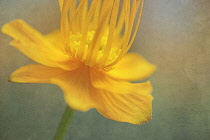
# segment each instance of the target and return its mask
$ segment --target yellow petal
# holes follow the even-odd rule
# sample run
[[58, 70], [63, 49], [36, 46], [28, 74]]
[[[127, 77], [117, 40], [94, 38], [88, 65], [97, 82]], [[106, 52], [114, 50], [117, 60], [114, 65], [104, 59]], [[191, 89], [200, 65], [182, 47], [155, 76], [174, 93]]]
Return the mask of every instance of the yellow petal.
[[[60, 31], [61, 30], [56, 30], [46, 35], [45, 37], [52, 45], [53, 43], [52, 47], [54, 47], [56, 49], [57, 53], [61, 54], [65, 53], [64, 42], [63, 37], [62, 39], [62, 35]], [[77, 59], [69, 56], [70, 55], [65, 55], [66, 59], [65, 57], [66, 60], [62, 62], [60, 62], [62, 65], [61, 69], [62, 68], [66, 70], [72, 70], [77, 68], [83, 65], [83, 63]]]
[[55, 68], [39, 65], [29, 65], [20, 68], [13, 73], [12, 73], [10, 77], [10, 81], [24, 83], [49, 83], [58, 85], [63, 91], [64, 92], [64, 96], [66, 101], [69, 106], [76, 110], [85, 111], [86, 111], [95, 106], [93, 101], [92, 100], [92, 96], [89, 91], [90, 82], [89, 75], [89, 69], [84, 67], [71, 71], [65, 71], [61, 69], [57, 68]]
[[134, 124], [139, 124], [144, 123], [150, 120], [151, 119], [152, 109], [152, 101], [153, 97], [149, 94], [143, 94], [139, 92], [127, 94], [117, 94], [106, 91], [104, 90], [96, 89], [94, 90], [95, 94], [94, 98], [97, 103], [97, 107], [96, 108], [100, 114], [101, 114], [105, 117], [116, 121], [124, 122], [128, 122]]
[[[45, 38], [52, 44], [52, 47], [54, 47], [58, 53], [65, 53], [63, 51], [64, 47], [64, 43], [61, 32], [59, 31], [61, 30], [56, 30], [52, 32], [46, 35], [45, 34]], [[68, 57], [68, 56], [69, 55], [65, 56]]]
[[9, 80], [13, 82], [26, 83], [50, 83], [50, 79], [53, 77], [57, 77], [56, 76], [66, 72], [67, 71], [61, 70], [63, 69], [49, 67], [41, 65], [26, 65], [28, 66], [24, 66], [18, 69], [10, 75], [10, 79]]
[[156, 67], [155, 65], [151, 64], [147, 61], [141, 56], [135, 53], [129, 53], [126, 55], [116, 64], [114, 69], [106, 73], [112, 77], [119, 79], [125, 80], [132, 81], [143, 79], [148, 77], [155, 71]]
[[[59, 67], [68, 70], [74, 69], [78, 67], [76, 62], [75, 61], [71, 62], [68, 55], [66, 55], [56, 47], [52, 44], [40, 33], [28, 25], [28, 24], [21, 20], [15, 20], [3, 26], [2, 31], [3, 33], [7, 34], [13, 38], [15, 39], [10, 43], [26, 55], [35, 61], [41, 64], [52, 67]], [[70, 64], [73, 63], [73, 65]]]
[[60, 7], [60, 11], [62, 11], [64, 0], [58, 0], [59, 6]]
[[152, 90], [150, 82], [140, 83], [131, 83], [123, 80], [115, 79], [112, 77], [111, 77], [104, 72], [102, 72], [92, 69], [90, 74], [91, 80], [91, 84], [92, 82], [93, 87], [100, 89], [106, 90], [110, 92], [113, 92], [119, 94], [127, 94], [137, 92], [146, 93], [150, 93]]
[[122, 80], [116, 79], [113, 78], [109, 76], [104, 72], [100, 72], [94, 69], [91, 69], [90, 76], [91, 82], [93, 86], [91, 89], [90, 87], [91, 93], [95, 93], [93, 97], [96, 103], [96, 108], [101, 114], [110, 119], [117, 120], [115, 121], [127, 122], [135, 124], [140, 124], [146, 122], [151, 119], [152, 107], [152, 101], [153, 97], [149, 94], [152, 92], [152, 87], [150, 83], [151, 82], [139, 83], [130, 83]]
[[95, 105], [92, 99], [92, 95], [89, 91], [90, 83], [89, 72], [89, 68], [88, 68], [84, 66], [78, 69], [71, 71], [67, 72], [56, 77], [51, 80], [51, 83], [58, 85], [64, 92], [65, 101], [66, 101], [69, 106], [76, 110], [82, 111], [86, 111], [94, 107]]

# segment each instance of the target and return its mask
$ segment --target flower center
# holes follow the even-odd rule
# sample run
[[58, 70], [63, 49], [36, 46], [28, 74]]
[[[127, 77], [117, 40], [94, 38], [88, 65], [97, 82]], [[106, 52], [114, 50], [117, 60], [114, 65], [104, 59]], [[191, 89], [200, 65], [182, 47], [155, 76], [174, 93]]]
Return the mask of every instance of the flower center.
[[[84, 43], [82, 43], [82, 39], [83, 35], [80, 33], [79, 32], [74, 34], [70, 32], [67, 49], [70, 55], [71, 56], [79, 59], [87, 65], [92, 67], [93, 66], [97, 66], [95, 67], [106, 69], [104, 70], [108, 70], [111, 68], [104, 68], [108, 65], [112, 63], [113, 63], [120, 53], [121, 50], [114, 47], [114, 44], [111, 45], [113, 46], [108, 53], [109, 54], [105, 54], [105, 49], [107, 45], [108, 37], [108, 31], [104, 33], [104, 34], [100, 39], [98, 43], [95, 43], [94, 40], [95, 31], [88, 31]], [[101, 62], [104, 55], [108, 55], [108, 56], [105, 62]], [[80, 53], [81, 51], [81, 55]]]

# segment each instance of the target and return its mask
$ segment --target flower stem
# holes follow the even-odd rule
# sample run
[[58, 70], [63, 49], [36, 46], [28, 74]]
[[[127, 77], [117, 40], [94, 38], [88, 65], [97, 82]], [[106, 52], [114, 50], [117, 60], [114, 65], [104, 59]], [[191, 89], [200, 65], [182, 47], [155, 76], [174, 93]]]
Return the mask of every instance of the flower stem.
[[61, 120], [58, 127], [57, 126], [57, 130], [54, 136], [53, 140], [63, 140], [67, 131], [73, 115], [74, 113], [74, 112], [70, 107], [66, 106], [65, 112], [64, 112]]

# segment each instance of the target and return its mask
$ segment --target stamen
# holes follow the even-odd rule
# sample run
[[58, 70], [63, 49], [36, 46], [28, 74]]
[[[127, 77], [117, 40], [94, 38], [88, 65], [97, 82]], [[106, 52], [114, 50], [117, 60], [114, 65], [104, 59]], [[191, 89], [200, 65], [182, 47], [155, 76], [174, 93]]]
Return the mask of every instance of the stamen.
[[[134, 30], [134, 32], [131, 38], [131, 40], [127, 48], [126, 52], [130, 49], [131, 45], [132, 45], [137, 33], [141, 20], [141, 18], [143, 10], [144, 0], [140, 0], [139, 3], [141, 3], [140, 7], [140, 11], [138, 16], [138, 20], [136, 26]], [[139, 5], [138, 3], [137, 5]]]
[[79, 4], [77, 9], [76, 10], [75, 19], [74, 19], [76, 24], [78, 25], [80, 33], [81, 31], [82, 33], [82, 29], [83, 29], [85, 25], [85, 21], [87, 17], [88, 9], [88, 0], [81, 0]]
[[84, 53], [83, 50], [85, 49], [81, 48], [84, 46], [86, 41], [86, 37], [88, 32], [89, 25], [91, 21], [91, 19], [94, 13], [95, 8], [96, 10], [97, 0], [93, 0], [87, 15], [87, 18], [85, 22], [86, 27], [85, 25], [82, 33], [81, 45], [79, 50], [79, 54], [80, 58], [85, 57], [81, 55], [85, 54]]
[[101, 37], [104, 35], [106, 24], [107, 26], [108, 20], [110, 16], [112, 5], [113, 3], [109, 1], [103, 1], [103, 3], [100, 17], [99, 24], [97, 27], [96, 32], [96, 33], [88, 51], [88, 53], [87, 58], [85, 63], [88, 65], [93, 66], [94, 63], [96, 59], [95, 59], [97, 56], [98, 51], [100, 47], [99, 42], [100, 44]]
[[[61, 31], [65, 38], [64, 37], [66, 44], [65, 49], [68, 54], [72, 57], [79, 59], [83, 62], [88, 66], [109, 71], [127, 52], [131, 46], [133, 42], [137, 32], [141, 17], [142, 13], [143, 4], [144, 0], [133, 0], [132, 5], [131, 5], [129, 0], [90, 0], [92, 1], [84, 0], [80, 0], [77, 7], [76, 4], [76, 0], [60, 0], [60, 6], [62, 10], [61, 21]], [[139, 13], [137, 22], [134, 25], [135, 16]], [[122, 2], [122, 6], [121, 8], [120, 2]], [[132, 30], [135, 25], [134, 31]], [[90, 1], [90, 7], [88, 5]]]
[[73, 6], [76, 1], [74, 0], [62, 0], [58, 1], [60, 2], [60, 7], [62, 8], [61, 12], [62, 10], [61, 14], [60, 27], [63, 38], [64, 44], [63, 52], [66, 54], [69, 54], [70, 50], [69, 51], [69, 47], [65, 47], [68, 46], [68, 42], [69, 42], [68, 40], [69, 34], [71, 31], [71, 29], [69, 25], [70, 24], [69, 19], [69, 9], [74, 9], [74, 7]]
[[128, 43], [129, 42], [132, 30], [133, 24], [135, 18], [136, 8], [136, 0], [134, 0], [132, 5], [131, 12], [129, 16], [128, 29], [128, 33], [127, 34], [125, 43], [123, 47], [125, 47], [122, 49], [123, 51], [126, 50]]
[[[144, 0], [138, 0], [137, 4], [135, 4], [136, 2], [134, 3], [133, 1], [133, 4], [137, 5], [136, 6], [135, 11], [131, 12], [131, 16], [133, 13], [133, 20], [135, 19], [135, 15], [137, 14], [138, 7], [140, 8], [138, 18], [137, 23], [135, 27], [134, 32], [132, 36], [132, 37], [129, 36], [128, 38], [130, 39], [131, 38], [131, 41], [130, 41], [128, 46], [128, 41], [127, 43], [125, 42], [123, 46], [122, 51], [118, 57], [119, 58], [116, 58], [115, 62], [110, 65], [106, 66], [109, 67], [111, 67], [115, 65], [127, 52], [131, 46], [135, 38], [138, 28], [140, 24], [142, 14], [144, 2]], [[133, 24], [129, 23], [130, 24], [132, 25], [129, 25], [133, 27]], [[130, 29], [131, 31], [132, 29], [132, 28]], [[129, 29], [127, 30], [129, 31]], [[133, 8], [133, 5], [132, 6]], [[139, 6], [140, 4], [140, 7]]]
[[107, 43], [106, 45], [104, 54], [100, 62], [99, 62], [100, 64], [104, 64], [109, 56], [110, 55], [110, 51], [112, 47], [113, 35], [114, 37], [115, 28], [117, 20], [118, 12], [119, 8], [119, 4], [120, 0], [115, 0], [115, 1], [112, 11], [111, 19], [109, 27], [109, 33]]
[[84, 60], [85, 60], [85, 56], [87, 55], [87, 51], [90, 43], [93, 39], [93, 37], [95, 33], [95, 31], [91, 31], [87, 33], [87, 37], [85, 38], [86, 40], [85, 39], [85, 44], [86, 45], [82, 46], [82, 48], [84, 52], [83, 56], [84, 57], [80, 58], [78, 52], [80, 48], [81, 50], [81, 42], [82, 34], [80, 33], [74, 34], [70, 33], [69, 39], [69, 43], [67, 47], [68, 47], [70, 51], [69, 54], [71, 56], [75, 58], [77, 58], [81, 60], [81, 61]]
[[95, 11], [91, 22], [90, 29], [92, 30], [96, 30], [96, 28], [98, 25], [99, 20], [101, 11], [102, 6], [101, 8], [102, 2], [102, 0], [98, 0], [98, 3], [97, 3]]

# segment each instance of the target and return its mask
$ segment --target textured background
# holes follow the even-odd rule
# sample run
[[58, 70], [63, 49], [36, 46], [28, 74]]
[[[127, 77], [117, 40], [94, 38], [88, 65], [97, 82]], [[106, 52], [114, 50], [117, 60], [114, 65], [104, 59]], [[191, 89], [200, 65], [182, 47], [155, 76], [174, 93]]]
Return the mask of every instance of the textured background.
[[[104, 140], [153, 140], [157, 139], [164, 140], [206, 140], [210, 139], [209, 114], [210, 116], [210, 91], [210, 64], [210, 0], [145, 0], [145, 5], [141, 25], [137, 37], [131, 50], [140, 53], [150, 61], [158, 66], [158, 68], [154, 75], [150, 78], [154, 86], [153, 119], [148, 123], [137, 126], [125, 123], [121, 123], [109, 120], [101, 116], [94, 110], [85, 113], [79, 112], [76, 113], [72, 123], [66, 140], [85, 140], [89, 139]], [[46, 84], [20, 84], [7, 82], [9, 74], [21, 66], [28, 64], [35, 63], [15, 49], [8, 45], [11, 39], [7, 36], [0, 33], [0, 140], [51, 140], [65, 107], [62, 91], [57, 86]], [[0, 26], [12, 20], [19, 18], [24, 20], [41, 32], [45, 34], [59, 27], [59, 13], [57, 0], [0, 0]]]

